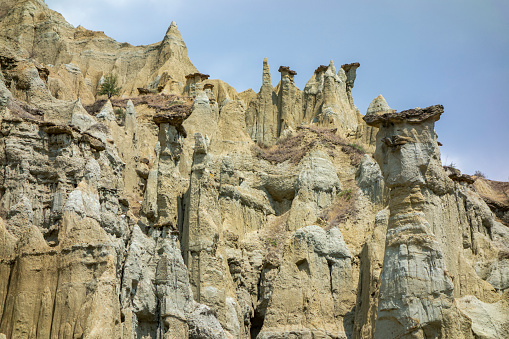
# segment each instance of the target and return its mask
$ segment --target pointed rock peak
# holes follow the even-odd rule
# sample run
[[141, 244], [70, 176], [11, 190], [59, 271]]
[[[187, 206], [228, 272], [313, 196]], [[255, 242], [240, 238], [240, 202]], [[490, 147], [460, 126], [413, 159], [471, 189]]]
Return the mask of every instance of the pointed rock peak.
[[342, 82], [346, 82], [347, 80], [347, 76], [343, 68], [341, 68], [339, 69], [337, 74], [339, 78]]
[[377, 114], [392, 113], [396, 111], [396, 110], [390, 108], [390, 107], [387, 103], [384, 97], [381, 94], [375, 98], [370, 104], [367, 110], [366, 116], [367, 115]]
[[267, 58], [264, 58], [263, 63], [263, 71], [262, 82], [262, 86], [265, 85], [270, 85], [272, 88], [271, 76], [269, 67], [268, 63]]
[[129, 115], [135, 115], [135, 108], [133, 103], [131, 99], [129, 99], [126, 105], [126, 114]]
[[172, 21], [166, 32], [165, 36], [165, 40], [172, 37], [175, 38], [182, 40], [181, 34], [180, 33], [177, 27], [177, 25], [175, 21]]
[[109, 110], [113, 111], [113, 107], [111, 102], [108, 98], [107, 102], [106, 102], [101, 110], [101, 111], [106, 110], [111, 111]]
[[112, 101], [108, 100], [101, 109], [99, 113], [96, 116], [96, 118], [101, 119], [108, 120], [112, 121], [116, 119], [114, 113], [113, 107], [111, 102]]
[[336, 70], [333, 60], [331, 59], [329, 64], [328, 71], [333, 72], [331, 73], [336, 74]]

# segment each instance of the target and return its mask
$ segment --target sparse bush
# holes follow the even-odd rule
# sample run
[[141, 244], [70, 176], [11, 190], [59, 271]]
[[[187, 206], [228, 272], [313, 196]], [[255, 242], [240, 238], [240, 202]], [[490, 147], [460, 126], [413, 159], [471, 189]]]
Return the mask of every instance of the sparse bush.
[[105, 78], [104, 82], [102, 83], [98, 92], [96, 93], [99, 95], [107, 95], [109, 100], [112, 96], [116, 96], [120, 94], [121, 87], [118, 86], [118, 78], [117, 76], [112, 74], [108, 74]]
[[358, 166], [360, 163], [364, 154], [366, 153], [362, 147], [355, 144], [347, 144], [349, 145], [345, 145], [342, 147], [342, 151], [350, 155], [350, 161], [353, 166]]
[[346, 189], [338, 193], [336, 198], [332, 204], [325, 210], [319, 218], [321, 222], [325, 221], [328, 227], [333, 227], [338, 225], [344, 222], [348, 219], [357, 215], [358, 209], [355, 204], [356, 197], [359, 191], [351, 189]]
[[266, 147], [262, 145], [258, 146], [255, 146], [255, 151], [257, 156], [272, 163], [281, 163], [288, 160], [292, 163], [297, 164], [310, 149], [310, 145], [303, 142], [304, 140], [304, 133], [299, 133], [299, 134], [279, 140], [277, 144], [270, 147]]
[[356, 143], [352, 143], [347, 146], [349, 146], [356, 149], [357, 150], [363, 153], [366, 153], [365, 149], [360, 145], [354, 144]]
[[345, 198], [348, 202], [352, 196], [352, 189], [346, 189], [348, 190], [343, 190], [338, 193], [337, 196], [338, 198], [345, 197]]
[[[320, 144], [330, 148], [337, 146], [341, 146], [342, 151], [350, 155], [351, 164], [355, 166], [359, 165], [363, 155], [367, 152], [361, 146], [353, 143], [349, 143], [340, 136], [336, 134], [336, 129], [327, 129], [312, 125], [310, 126], [300, 126], [296, 128], [301, 131], [293, 136], [281, 139], [277, 141], [276, 145], [270, 147], [266, 147], [262, 145], [255, 146], [254, 150], [257, 156], [273, 163], [280, 163], [288, 160], [292, 163], [297, 164], [315, 145]], [[303, 131], [309, 131], [313, 133], [307, 133]]]
[[278, 246], [278, 243], [277, 239], [273, 238], [268, 238], [268, 242], [271, 246], [276, 247]]
[[475, 170], [474, 176], [476, 176], [482, 178], [486, 178], [485, 174], [482, 172], [477, 170], [476, 172]]
[[115, 108], [114, 112], [117, 120], [117, 123], [121, 126], [123, 126], [125, 123], [125, 119], [126, 115], [125, 111], [121, 108]]
[[117, 118], [123, 119], [125, 117], [125, 113], [123, 109], [121, 108], [116, 108], [114, 111]]

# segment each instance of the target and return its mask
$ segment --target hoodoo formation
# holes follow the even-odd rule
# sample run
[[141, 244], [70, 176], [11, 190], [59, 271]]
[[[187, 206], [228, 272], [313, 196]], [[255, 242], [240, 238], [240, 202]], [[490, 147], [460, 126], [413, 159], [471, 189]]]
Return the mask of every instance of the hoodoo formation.
[[[73, 26], [39, 0], [3, 0], [0, 13], [0, 338], [168, 338], [214, 339], [465, 338], [509, 338], [509, 184], [467, 175], [442, 164], [434, 126], [447, 111], [440, 105], [395, 112], [381, 95], [374, 99], [364, 116], [355, 106], [352, 92], [359, 63], [319, 65], [302, 90], [295, 85], [296, 72], [287, 66], [279, 66], [280, 82], [273, 88], [267, 58], [261, 64], [262, 85], [258, 92], [249, 90], [239, 93], [225, 82], [198, 71], [191, 62], [176, 23], [172, 22], [161, 42], [142, 47], [117, 42], [102, 33]], [[113, 75], [121, 92], [109, 99], [97, 93]]]

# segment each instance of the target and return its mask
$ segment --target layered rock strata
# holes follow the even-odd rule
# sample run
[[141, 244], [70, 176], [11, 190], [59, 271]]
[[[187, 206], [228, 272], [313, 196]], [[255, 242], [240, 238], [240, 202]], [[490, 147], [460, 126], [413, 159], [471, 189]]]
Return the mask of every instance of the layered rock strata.
[[[494, 301], [500, 298], [492, 287], [481, 281], [466, 262], [465, 255], [468, 251], [455, 250], [471, 246], [465, 238], [460, 236], [462, 227], [474, 232], [483, 232], [487, 231], [471, 221], [461, 222], [461, 215], [456, 215], [460, 220], [458, 225], [447, 223], [445, 217], [450, 218], [454, 210], [437, 210], [437, 205], [449, 200], [449, 194], [457, 194], [441, 165], [436, 137], [433, 126], [443, 112], [441, 104], [423, 109], [416, 109], [399, 112], [373, 112], [363, 118], [368, 124], [379, 128], [375, 158], [380, 165], [389, 193], [388, 205], [390, 213], [388, 222], [383, 266], [378, 302], [377, 318], [374, 333], [374, 338], [395, 337], [471, 337], [470, 332], [464, 332], [464, 328], [470, 326], [470, 319], [465, 312], [464, 304], [455, 302], [455, 298], [472, 292], [464, 289], [464, 282], [470, 279], [472, 284], [478, 284], [477, 297]], [[496, 223], [492, 216], [487, 214], [488, 223]], [[497, 331], [505, 332], [504, 326], [495, 326]], [[458, 247], [450, 248], [451, 244], [460, 242]], [[462, 262], [466, 265], [459, 270], [458, 263]], [[452, 225], [457, 230], [449, 231]]]

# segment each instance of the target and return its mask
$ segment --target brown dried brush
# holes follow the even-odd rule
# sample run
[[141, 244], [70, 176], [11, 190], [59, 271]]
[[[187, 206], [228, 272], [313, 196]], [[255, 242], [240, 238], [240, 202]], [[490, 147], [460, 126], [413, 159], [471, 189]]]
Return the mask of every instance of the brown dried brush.
[[327, 222], [328, 227], [334, 227], [339, 225], [343, 223], [348, 219], [355, 217], [359, 211], [356, 206], [356, 202], [358, 194], [358, 189], [347, 189], [339, 192], [336, 198], [332, 204], [326, 209], [321, 213], [320, 219]]

